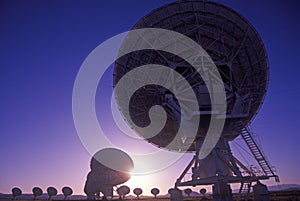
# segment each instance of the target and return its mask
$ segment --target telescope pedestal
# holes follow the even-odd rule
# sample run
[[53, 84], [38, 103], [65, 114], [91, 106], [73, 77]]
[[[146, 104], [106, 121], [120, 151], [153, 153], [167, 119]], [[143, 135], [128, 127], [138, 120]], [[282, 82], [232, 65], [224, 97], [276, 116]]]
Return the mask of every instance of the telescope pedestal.
[[213, 201], [233, 201], [232, 196], [232, 191], [229, 184], [224, 183], [221, 182], [214, 184], [212, 188], [213, 192]]
[[[185, 186], [208, 185], [212, 185], [213, 197], [213, 201], [232, 201], [232, 192], [229, 183], [241, 182], [243, 179], [242, 175], [231, 152], [231, 150], [227, 138], [221, 137], [219, 141], [215, 147], [212, 151], [207, 157], [203, 159], [199, 159], [199, 153], [201, 146], [203, 142], [199, 140], [196, 144], [196, 153], [192, 160], [188, 165], [181, 175], [177, 180], [175, 187], [176, 188], [180, 186]], [[192, 169], [192, 179], [189, 181], [182, 182], [183, 177], [185, 176], [189, 169]]]

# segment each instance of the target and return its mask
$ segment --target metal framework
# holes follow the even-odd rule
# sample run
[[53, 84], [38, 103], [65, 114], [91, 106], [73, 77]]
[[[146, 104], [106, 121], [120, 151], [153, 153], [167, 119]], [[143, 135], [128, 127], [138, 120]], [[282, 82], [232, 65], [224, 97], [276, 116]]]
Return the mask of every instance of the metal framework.
[[[263, 44], [258, 34], [252, 26], [239, 14], [227, 7], [210, 1], [178, 1], [155, 10], [140, 20], [132, 29], [151, 27], [173, 30], [188, 36], [200, 44], [207, 52], [211, 57], [217, 66], [225, 86], [227, 101], [227, 118], [223, 133], [231, 141], [241, 133], [231, 124], [241, 121], [244, 125], [248, 125], [255, 115], [263, 101], [267, 87], [269, 70], [266, 52]], [[115, 64], [114, 79], [115, 85], [121, 78], [121, 77], [132, 69], [139, 66], [149, 64], [159, 64], [167, 66], [174, 69], [185, 77], [193, 88], [197, 95], [201, 113], [198, 137], [203, 138], [207, 131], [211, 112], [209, 93], [200, 75], [184, 60], [175, 55], [163, 51], [143, 50], [128, 54], [117, 60]], [[178, 128], [178, 104], [176, 98], [169, 91], [158, 86], [148, 86], [137, 91], [132, 99], [131, 110], [131, 116], [136, 125], [145, 126], [149, 124], [148, 112], [150, 107], [154, 105], [162, 105], [167, 112], [168, 116], [167, 125], [158, 135], [148, 140], [152, 143], [160, 147], [165, 147], [174, 137]], [[194, 146], [192, 146], [189, 151], [195, 151]], [[171, 150], [178, 151], [180, 146]]]
[[[227, 186], [228, 183], [241, 183], [240, 193], [249, 192], [252, 182], [273, 177], [278, 178], [255, 141], [247, 127], [258, 111], [263, 101], [267, 89], [269, 70], [267, 55], [262, 41], [258, 34], [251, 24], [242, 16], [228, 7], [209, 1], [188, 0], [175, 2], [156, 9], [144, 17], [135, 25], [132, 29], [147, 28], [160, 28], [172, 30], [186, 35], [202, 46], [214, 61], [218, 69], [225, 87], [227, 103], [227, 116], [221, 139], [208, 158], [201, 160], [197, 158], [210, 121], [211, 109], [208, 91], [201, 77], [186, 61], [179, 57], [163, 51], [151, 50], [144, 50], [133, 52], [122, 57], [116, 61], [114, 72], [114, 84], [118, 83], [122, 76], [138, 66], [149, 64], [159, 64], [168, 66], [181, 74], [191, 85], [198, 99], [200, 114], [200, 122], [197, 137], [188, 151], [195, 151], [195, 156], [177, 180], [175, 187], [214, 184], [216, 195], [215, 200], [230, 200], [230, 190]], [[137, 90], [131, 99], [130, 108], [131, 117], [134, 123], [142, 127], [148, 125], [150, 121], [148, 114], [150, 108], [154, 105], [161, 105], [167, 113], [167, 123], [158, 135], [147, 140], [162, 149], [171, 142], [177, 132], [180, 120], [178, 118], [180, 111], [176, 97], [167, 89], [154, 85], [149, 85]], [[232, 155], [228, 142], [235, 139], [240, 134], [260, 166], [262, 175], [257, 173], [243, 165], [239, 160]], [[191, 181], [181, 182], [184, 176], [191, 167], [193, 175]], [[177, 146], [170, 148], [174, 151], [180, 151], [180, 146], [184, 143], [179, 140]], [[221, 197], [222, 192], [226, 194], [227, 198]]]
[[[238, 200], [248, 200], [249, 195], [251, 186], [253, 182], [257, 182], [261, 180], [265, 180], [274, 177], [276, 182], [279, 182], [279, 178], [276, 173], [274, 169], [269, 162], [264, 154], [262, 150], [258, 145], [249, 128], [241, 125], [240, 121], [238, 127], [241, 131], [242, 138], [248, 147], [257, 162], [259, 166], [257, 167], [247, 167], [235, 157], [232, 154], [229, 146], [227, 143], [228, 141], [224, 138], [220, 140], [226, 143], [224, 147], [224, 145], [220, 145], [215, 148], [211, 154], [211, 158], [213, 158], [213, 162], [216, 163], [215, 167], [216, 169], [216, 175], [207, 178], [203, 178], [198, 174], [201, 174], [203, 166], [207, 161], [198, 159], [199, 148], [197, 149], [196, 154], [177, 180], [175, 184], [175, 188], [182, 186], [210, 185], [214, 185], [219, 183], [223, 184], [234, 183], [241, 183], [240, 187], [239, 192]], [[184, 177], [192, 167], [192, 179], [189, 181], [181, 181]], [[219, 174], [217, 171], [224, 169], [222, 166], [226, 166], [234, 175], [227, 175], [221, 172]], [[228, 200], [226, 199], [213, 199], [216, 200]]]

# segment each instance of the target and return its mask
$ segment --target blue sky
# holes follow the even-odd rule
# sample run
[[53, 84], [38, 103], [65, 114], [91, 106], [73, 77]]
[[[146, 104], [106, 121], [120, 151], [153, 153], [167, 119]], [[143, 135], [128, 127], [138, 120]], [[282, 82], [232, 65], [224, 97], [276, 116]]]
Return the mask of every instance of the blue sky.
[[[115, 35], [128, 30], [142, 17], [154, 9], [172, 1], [142, 1], [138, 0], [84, 1], [16, 1], [0, 1], [0, 86], [1, 92], [0, 107], [1, 111], [0, 124], [1, 145], [0, 150], [0, 193], [9, 193], [12, 187], [19, 186], [25, 192], [31, 192], [32, 187], [39, 186], [45, 189], [52, 184], [59, 189], [65, 185], [71, 186], [76, 194], [83, 193], [83, 187], [89, 168], [90, 156], [81, 143], [77, 135], [72, 116], [72, 90], [76, 75], [82, 63], [88, 54], [103, 41]], [[300, 164], [299, 154], [300, 106], [300, 88], [298, 83], [300, 71], [298, 59], [299, 55], [300, 36], [298, 5], [298, 1], [261, 1], [255, 0], [237, 1], [217, 0], [232, 8], [247, 18], [257, 30], [263, 40], [269, 57], [270, 71], [270, 82], [264, 103], [253, 123], [254, 130], [259, 136], [260, 141], [269, 159], [276, 167], [283, 183], [295, 183], [300, 184], [300, 179], [298, 171]], [[134, 178], [129, 185], [145, 185], [140, 187], [147, 189], [154, 187], [160, 187], [162, 193], [166, 193], [185, 166], [190, 157], [190, 154], [169, 168], [159, 173], [142, 177]], [[101, 95], [110, 96], [111, 90], [112, 68], [100, 83], [97, 99], [101, 99]], [[105, 120], [109, 123], [109, 118], [99, 117], [100, 122]], [[113, 128], [106, 126], [107, 130], [113, 132]]]

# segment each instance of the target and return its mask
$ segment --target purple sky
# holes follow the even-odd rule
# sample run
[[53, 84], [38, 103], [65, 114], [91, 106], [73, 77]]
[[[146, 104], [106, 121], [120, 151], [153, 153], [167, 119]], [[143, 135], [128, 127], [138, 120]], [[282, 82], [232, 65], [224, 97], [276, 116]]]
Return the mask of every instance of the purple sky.
[[[65, 185], [71, 186], [76, 194], [83, 193], [84, 182], [89, 169], [90, 156], [79, 140], [73, 121], [72, 112], [72, 90], [76, 75], [82, 63], [88, 54], [103, 41], [115, 35], [128, 30], [142, 17], [154, 9], [172, 1], [165, 0], [161, 1], [119, 0], [97, 1], [12, 1], [0, 1], [0, 84], [1, 92], [0, 107], [1, 111], [0, 122], [1, 145], [0, 150], [0, 193], [10, 193], [12, 187], [18, 186], [25, 192], [31, 192], [32, 187], [39, 186], [44, 190], [51, 185], [60, 189]], [[266, 48], [269, 57], [270, 71], [270, 82], [264, 104], [253, 122], [254, 131], [258, 134], [261, 143], [269, 159], [276, 167], [282, 183], [300, 183], [299, 168], [300, 164], [299, 149], [300, 138], [298, 133], [300, 129], [300, 86], [298, 82], [300, 71], [298, 66], [300, 33], [299, 22], [298, 1], [261, 1], [257, 0], [237, 1], [220, 1], [216, 1], [223, 3], [245, 16], [253, 25], [261, 36]], [[134, 177], [128, 184], [131, 188], [140, 187], [144, 188], [144, 194], [150, 194], [151, 187], [160, 187], [162, 195], [166, 193], [192, 156], [188, 154], [171, 167], [153, 175], [149, 175], [142, 177]], [[105, 111], [105, 115], [97, 117], [108, 133], [116, 132], [111, 121], [109, 110], [105, 110], [107, 104], [106, 99], [110, 98], [112, 87], [112, 69], [109, 69], [99, 86], [97, 100], [103, 99], [104, 103], [96, 105], [97, 109]], [[130, 142], [116, 140], [116, 144], [122, 145], [122, 149], [132, 149]], [[134, 147], [135, 151], [148, 147], [152, 149], [145, 141]]]

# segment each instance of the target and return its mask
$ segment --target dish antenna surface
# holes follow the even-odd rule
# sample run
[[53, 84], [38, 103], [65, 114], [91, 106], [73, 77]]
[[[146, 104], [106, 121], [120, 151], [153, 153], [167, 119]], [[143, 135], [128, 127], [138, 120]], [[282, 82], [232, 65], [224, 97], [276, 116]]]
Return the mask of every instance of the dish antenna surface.
[[[122, 94], [116, 94], [116, 99], [120, 109], [128, 123], [137, 133], [155, 146], [173, 151], [181, 152], [185, 150], [195, 152], [195, 156], [176, 181], [174, 190], [178, 195], [177, 186], [213, 185], [214, 201], [221, 200], [232, 200], [232, 195], [229, 183], [241, 183], [240, 194], [244, 193], [244, 187], [251, 186], [252, 182], [273, 177], [278, 181], [278, 177], [255, 140], [248, 126], [258, 112], [263, 102], [267, 89], [269, 78], [269, 69], [267, 55], [263, 42], [254, 27], [242, 16], [230, 8], [211, 1], [204, 1], [188, 0], [186, 1], [177, 1], [154, 10], [137, 22], [133, 29], [152, 28], [158, 28], [177, 32], [186, 36], [201, 46], [209, 56], [216, 67], [220, 76], [210, 70], [210, 63], [205, 60], [199, 61], [201, 68], [196, 70], [186, 59], [167, 51], [148, 49], [138, 50], [127, 54], [116, 60], [114, 71], [114, 86], [121, 89], [124, 96], [131, 94], [129, 87], [137, 89], [130, 98], [129, 105], [123, 104]], [[150, 65], [156, 64], [153, 69], [160, 65], [166, 66], [174, 72], [169, 74], [161, 73], [156, 75], [173, 81], [173, 85], [168, 88], [155, 84], [140, 85], [147, 80], [155, 79], [151, 75], [143, 72], [131, 79], [130, 85], [123, 85], [119, 87], [118, 84], [126, 74], [137, 71], [140, 66]], [[228, 141], [233, 141], [238, 135], [242, 137], [258, 164], [260, 171], [254, 172], [233, 156]], [[218, 142], [212, 151], [204, 158], [199, 157], [201, 148], [206, 141], [207, 133], [210, 129], [211, 123], [215, 118], [217, 122], [223, 120], [224, 125]], [[142, 129], [136, 127], [145, 128], [152, 124], [151, 114], [153, 105], [164, 109], [166, 116], [165, 124], [157, 135], [151, 136]], [[191, 120], [201, 118], [196, 126], [193, 122], [187, 127], [191, 128], [196, 127], [196, 136], [189, 137], [190, 133], [181, 133], [182, 112]], [[157, 38], [149, 38], [143, 43], [154, 44], [167, 44], [174, 39], [166, 34]], [[217, 109], [223, 104], [220, 91], [212, 90], [213, 86], [221, 83], [225, 89], [226, 115]], [[127, 44], [125, 39], [122, 46], [138, 47], [146, 35], [135, 38], [135, 42]], [[191, 89], [195, 93], [196, 99], [179, 94]], [[193, 165], [191, 181], [182, 181], [186, 174]], [[181, 54], [192, 52], [190, 57], [195, 56], [192, 48], [183, 46]], [[197, 111], [188, 108], [196, 103], [200, 106]], [[187, 80], [190, 85], [177, 85], [183, 79]], [[175, 76], [176, 72], [181, 75], [180, 79]], [[176, 97], [175, 93], [181, 95]], [[249, 193], [250, 189], [245, 192]], [[206, 83], [210, 83], [209, 87]]]
[[133, 192], [137, 197], [139, 200], [139, 197], [143, 192], [141, 188], [135, 188], [133, 191]]
[[16, 199], [17, 196], [21, 196], [22, 194], [22, 190], [20, 188], [16, 187], [15, 186], [12, 190], [13, 199]]
[[43, 193], [42, 189], [38, 187], [34, 187], [32, 190], [34, 197], [34, 199], [35, 201], [37, 197], [42, 195]]
[[206, 189], [202, 188], [201, 190], [200, 188], [200, 194], [202, 194], [204, 196], [206, 192]]
[[47, 193], [49, 197], [48, 199], [50, 200], [52, 197], [57, 195], [57, 189], [54, 187], [48, 187], [47, 189]]
[[156, 199], [157, 196], [160, 192], [161, 191], [157, 188], [152, 188], [151, 190], [151, 194], [153, 194]]
[[124, 185], [122, 186], [120, 186], [117, 190], [118, 195], [119, 193], [120, 199], [125, 199], [125, 196], [130, 193], [130, 188], [128, 186]]
[[200, 190], [200, 194], [202, 195], [202, 199], [200, 200], [207, 200], [209, 199], [205, 196], [206, 190], [207, 189], [203, 188], [201, 189]]
[[122, 151], [117, 149], [111, 148], [105, 148], [95, 153], [92, 158], [90, 163], [90, 167], [91, 171], [88, 173], [87, 178], [84, 189], [84, 191], [87, 195], [89, 199], [94, 199], [96, 194], [100, 192], [104, 194], [104, 197], [111, 197], [113, 194], [113, 187], [120, 184], [124, 183], [130, 179], [130, 171], [134, 168], [133, 162], [129, 155]]
[[67, 187], [63, 187], [62, 190], [64, 197], [64, 199], [66, 199], [68, 195], [69, 196], [73, 194], [73, 191], [70, 187], [66, 186]]

